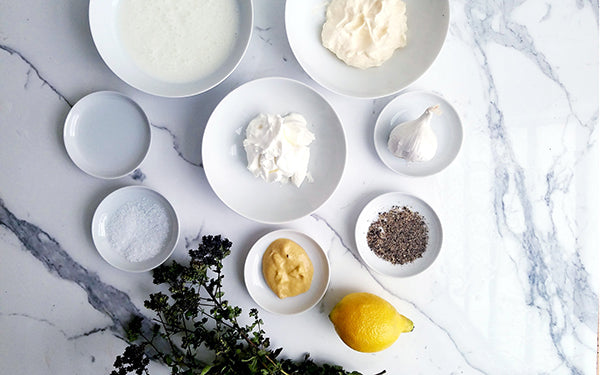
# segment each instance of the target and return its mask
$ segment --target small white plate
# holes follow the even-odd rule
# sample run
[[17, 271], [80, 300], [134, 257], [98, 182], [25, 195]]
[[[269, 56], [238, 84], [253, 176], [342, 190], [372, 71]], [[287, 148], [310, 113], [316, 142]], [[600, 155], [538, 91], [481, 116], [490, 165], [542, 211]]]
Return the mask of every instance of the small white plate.
[[406, 0], [408, 29], [407, 36], [407, 46], [396, 51], [392, 57], [381, 66], [364, 70], [348, 66], [321, 44], [321, 32], [329, 0], [291, 0], [286, 2], [285, 23], [288, 39], [293, 53], [304, 70], [318, 83], [334, 92], [352, 97], [369, 98], [383, 97], [400, 91], [418, 79], [431, 66], [442, 47], [448, 30], [449, 20], [449, 0]]
[[[374, 142], [377, 153], [384, 164], [397, 173], [409, 176], [418, 177], [427, 176], [440, 172], [450, 164], [457, 156], [462, 144], [463, 136], [462, 122], [457, 112], [452, 105], [439, 95], [426, 91], [409, 91], [398, 96], [389, 102], [382, 110], [376, 122], [374, 130]], [[437, 137], [438, 143], [438, 149], [436, 154], [431, 160], [423, 162], [409, 162], [392, 154], [387, 146], [390, 133], [395, 126], [403, 122], [413, 120], [419, 117], [427, 108], [436, 104], [440, 104], [441, 114], [432, 116], [430, 124]]]
[[122, 80], [133, 87], [150, 94], [166, 97], [185, 97], [195, 95], [207, 91], [220, 83], [225, 79], [237, 68], [245, 53], [250, 41], [254, 22], [253, 9], [253, 4], [251, 0], [238, 0], [240, 19], [240, 23], [236, 42], [232, 52], [224, 63], [209, 75], [189, 82], [169, 82], [158, 79], [141, 70], [135, 63], [124, 48], [119, 36], [117, 19], [120, 1], [90, 0], [89, 7], [89, 19], [91, 34], [95, 45], [100, 55], [109, 68]]
[[[108, 263], [117, 268], [125, 271], [134, 272], [142, 272], [150, 270], [163, 263], [173, 252], [177, 243], [179, 235], [179, 222], [175, 210], [166, 198], [154, 190], [143, 186], [128, 186], [117, 190], [108, 195], [98, 206], [93, 216], [91, 229], [93, 241], [99, 253]], [[109, 238], [109, 232], [107, 226], [112, 217], [120, 208], [129, 203], [133, 203], [141, 201], [143, 199], [147, 203], [160, 205], [164, 210], [168, 218], [169, 232], [165, 244], [159, 252], [152, 258], [139, 262], [133, 262], [124, 257], [118, 250], [114, 248]]]
[[148, 118], [140, 106], [131, 99], [117, 92], [103, 91], [87, 95], [76, 103], [66, 117], [63, 136], [66, 149], [69, 156], [78, 167], [88, 174], [99, 178], [110, 179], [122, 177], [134, 171], [144, 160], [148, 152], [151, 141], [151, 131]]
[[[250, 250], [247, 256], [244, 269], [244, 278], [246, 286], [250, 295], [259, 306], [272, 313], [291, 315], [300, 313], [310, 309], [316, 305], [324, 295], [328, 287], [330, 278], [330, 271], [328, 257], [319, 244], [306, 234], [292, 230], [283, 229], [268, 233], [259, 239]], [[297, 243], [305, 250], [313, 265], [314, 272], [310, 290], [297, 296], [281, 299], [270, 289], [265, 280], [262, 271], [262, 258], [265, 251], [272, 242], [280, 238], [287, 238]]]
[[[203, 136], [202, 147], [202, 160], [207, 179], [217, 196], [230, 208], [245, 217], [263, 223], [281, 223], [295, 220], [310, 214], [327, 201], [337, 187], [343, 174], [346, 158], [346, 140], [340, 120], [335, 111], [323, 97], [307, 85], [290, 79], [273, 77], [260, 79], [246, 83], [235, 89], [221, 101], [210, 116]], [[255, 177], [247, 168], [247, 159], [243, 144], [247, 124], [260, 113], [281, 114], [295, 112], [304, 116], [308, 123], [307, 128], [315, 134], [315, 140], [311, 143], [308, 171], [312, 176], [313, 182], [305, 180], [299, 188], [291, 183], [284, 185], [277, 183], [270, 183]]]
[[[355, 238], [359, 254], [367, 266], [377, 272], [385, 275], [397, 277], [406, 277], [415, 275], [425, 270], [432, 264], [439, 254], [442, 242], [442, 228], [440, 220], [432, 208], [424, 201], [414, 196], [399, 192], [393, 192], [381, 195], [372, 200], [363, 209], [358, 218], [355, 230]], [[429, 238], [427, 248], [421, 257], [410, 263], [402, 264], [393, 264], [377, 256], [369, 247], [367, 241], [367, 235], [369, 227], [378, 217], [380, 213], [389, 211], [393, 206], [397, 206], [401, 208], [405, 206], [412, 211], [420, 213], [423, 217], [428, 229]]]

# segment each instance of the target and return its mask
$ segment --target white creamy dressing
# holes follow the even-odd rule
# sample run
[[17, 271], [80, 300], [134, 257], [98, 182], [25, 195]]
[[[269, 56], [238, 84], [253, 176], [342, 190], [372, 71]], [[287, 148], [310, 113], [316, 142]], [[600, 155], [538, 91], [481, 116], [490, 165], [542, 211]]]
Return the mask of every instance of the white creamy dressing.
[[138, 67], [152, 77], [169, 82], [190, 82], [209, 75], [225, 62], [233, 49], [237, 38], [240, 22], [240, 12], [237, 0], [121, 0], [118, 6], [117, 27], [119, 38], [124, 48]]
[[288, 183], [290, 181], [299, 188], [307, 176], [310, 153], [309, 146], [315, 138], [314, 134], [308, 130], [306, 120], [301, 114], [291, 113], [283, 116], [272, 114], [260, 114], [250, 121], [246, 129], [246, 138], [243, 143], [248, 163], [247, 168], [256, 177], [260, 177], [268, 182]]
[[323, 26], [321, 36], [322, 44], [348, 65], [359, 68], [364, 69], [381, 65], [391, 57], [396, 49], [406, 46], [407, 41], [406, 37], [407, 29], [406, 4], [401, 0], [332, 0], [327, 9], [326, 16], [326, 21]]

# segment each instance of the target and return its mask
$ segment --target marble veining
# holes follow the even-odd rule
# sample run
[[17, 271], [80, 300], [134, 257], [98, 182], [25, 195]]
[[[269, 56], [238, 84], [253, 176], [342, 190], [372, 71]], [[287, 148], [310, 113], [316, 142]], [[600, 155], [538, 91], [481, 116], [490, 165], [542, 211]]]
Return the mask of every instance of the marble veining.
[[42, 84], [47, 86], [58, 96], [60, 100], [64, 101], [69, 107], [73, 107], [73, 104], [63, 95], [50, 83], [41, 75], [39, 70], [22, 54], [16, 50], [6, 45], [0, 45], [0, 49], [6, 52], [11, 55], [15, 55], [23, 61], [29, 68], [27, 75], [27, 79], [24, 87], [26, 90], [29, 82], [29, 75], [32, 70], [36, 75], [42, 82]]
[[[344, 196], [304, 219], [287, 225], [329, 239], [328, 254], [333, 265], [362, 285], [374, 287], [417, 320], [419, 330], [397, 345], [397, 349], [364, 358], [346, 350], [331, 332], [318, 344], [305, 337], [292, 342], [280, 332], [290, 323], [284, 317], [264, 316], [274, 335], [289, 350], [311, 350], [350, 369], [356, 368], [368, 375], [386, 367], [388, 373], [469, 374], [590, 374], [594, 373], [598, 317], [598, 257], [592, 246], [598, 239], [586, 221], [597, 219], [595, 200], [589, 208], [579, 197], [590, 198], [587, 185], [598, 187], [598, 172], [589, 168], [589, 159], [598, 155], [598, 86], [583, 87], [566, 78], [577, 74], [578, 62], [552, 56], [548, 37], [537, 27], [548, 23], [560, 28], [562, 16], [581, 17], [581, 29], [573, 30], [573, 36], [598, 52], [598, 0], [580, 0], [564, 3], [529, 0], [452, 2], [451, 27], [446, 46], [437, 62], [416, 85], [456, 99], [465, 119], [466, 141], [461, 156], [449, 173], [423, 181], [402, 180], [390, 175], [377, 179], [361, 172], [382, 173], [383, 168], [373, 155], [369, 142], [358, 143], [367, 133], [352, 118], [357, 113], [373, 121], [389, 98], [358, 102], [329, 93], [310, 81], [290, 55], [282, 19], [284, 5], [256, 0], [255, 40], [237, 72], [220, 86], [231, 87], [256, 77], [273, 74], [298, 77], [322, 91], [345, 121], [352, 166], [336, 195]], [[16, 193], [12, 182], [41, 185], [37, 192], [50, 202], [58, 197], [44, 193], [44, 184], [80, 185], [82, 193], [93, 195], [96, 187], [116, 186], [83, 175], [55, 176], [50, 180], [38, 180], [37, 157], [64, 157], [63, 144], [53, 144], [18, 161], [11, 157], [11, 151], [32, 147], [27, 142], [48, 127], [61, 127], [41, 115], [36, 120], [23, 120], [31, 110], [12, 98], [25, 96], [42, 109], [49, 106], [38, 93], [48, 89], [63, 106], [73, 107], [75, 93], [57, 89], [90, 73], [113, 78], [107, 68], [79, 66], [76, 71], [57, 74], [53, 66], [32, 64], [34, 53], [48, 53], [43, 44], [20, 37], [21, 33], [2, 25], [7, 16], [0, 15], [0, 74], [8, 80], [4, 89], [0, 84], [0, 226], [16, 237], [19, 247], [0, 237], [0, 263], [10, 262], [9, 253], [25, 250], [52, 275], [78, 286], [85, 294], [87, 303], [111, 322], [75, 332], [47, 317], [36, 301], [30, 301], [28, 312], [10, 309], [15, 297], [6, 290], [19, 290], [19, 279], [0, 285], [0, 331], [18, 320], [32, 321], [56, 331], [67, 343], [77, 341], [81, 351], [66, 345], [59, 346], [72, 361], [27, 359], [28, 373], [73, 372], [77, 356], [86, 353], [84, 366], [95, 365], [91, 373], [106, 373], [123, 344], [122, 326], [134, 315], [145, 315], [137, 304], [145, 295], [127, 295], [131, 282], [126, 275], [114, 276], [98, 256], [91, 271], [74, 259], [76, 249], [63, 247], [56, 238], [72, 235], [79, 239], [81, 227], [64, 229], [66, 234], [42, 229], [55, 226], [38, 220], [39, 208], [29, 206], [29, 196]], [[475, 189], [473, 196], [483, 196], [490, 209], [488, 218], [476, 199], [460, 198], [464, 209], [459, 213], [484, 216], [488, 231], [465, 234], [497, 241], [485, 262], [508, 260], [510, 267], [491, 275], [494, 287], [501, 288], [508, 282], [519, 285], [518, 306], [504, 305], [502, 294], [478, 295], [482, 281], [474, 271], [462, 275], [453, 258], [468, 259], [479, 250], [478, 243], [463, 240], [464, 233], [449, 234], [447, 244], [453, 254], [442, 257], [425, 278], [403, 282], [380, 276], [363, 265], [353, 245], [352, 219], [338, 220], [363, 189], [391, 190], [414, 186], [427, 196], [444, 195], [430, 185], [445, 186], [449, 195], [456, 184]], [[152, 128], [165, 135], [161, 140], [179, 163], [144, 165], [117, 183], [155, 183], [179, 200], [179, 195], [199, 197], [176, 207], [187, 221], [175, 257], [185, 256], [185, 250], [196, 246], [205, 231], [232, 230], [234, 244], [251, 244], [258, 231], [268, 229], [239, 217], [219, 203], [206, 203], [206, 196], [217, 199], [202, 178], [202, 162], [186, 156], [183, 150], [197, 150], [197, 140], [182, 136], [186, 115], [152, 122]], [[514, 101], [531, 101], [526, 92], [511, 99], [501, 67], [509, 60], [508, 70], [533, 69], [541, 76], [527, 81], [526, 85], [556, 88], [557, 98], [547, 95], [548, 106], [558, 108], [551, 124], [530, 124], [541, 133], [550, 128], [554, 135], [551, 141], [534, 144], [531, 153], [544, 160], [535, 169], [526, 157], [527, 140], [518, 139], [524, 126], [514, 121]], [[176, 113], [174, 101], [150, 97], [125, 85], [97, 82], [85, 89], [121, 91], [167, 113]], [[506, 314], [527, 328], [505, 337], [494, 325], [494, 314]], [[16, 17], [9, 22], [15, 26], [25, 14], [45, 11], [31, 0], [21, 5], [0, 1]], [[157, 170], [192, 171], [193, 179], [175, 182], [182, 193], [168, 188]], [[252, 307], [237, 268], [227, 279], [234, 283], [231, 300]], [[470, 77], [453, 76], [454, 69], [444, 62], [473, 60], [478, 73]], [[317, 314], [299, 317], [305, 326], [321, 325], [332, 301], [326, 297]], [[91, 208], [69, 203], [55, 220], [69, 224], [68, 216]], [[226, 94], [219, 88], [189, 100], [190, 107]], [[53, 41], [53, 50], [77, 60], [79, 53], [61, 42]], [[16, 369], [5, 354], [10, 348], [0, 342], [0, 368]], [[58, 31], [66, 25], [37, 18], [35, 27]], [[467, 171], [490, 178], [476, 186], [467, 184]], [[489, 154], [489, 165], [469, 163], [479, 157], [475, 145]], [[51, 357], [52, 343], [41, 342], [39, 348], [46, 358]], [[24, 167], [9, 177], [4, 169], [19, 163]], [[61, 0], [55, 17], [70, 6], [70, 0]], [[530, 121], [536, 115], [532, 109], [518, 121]], [[18, 326], [25, 337], [33, 335], [26, 325]], [[452, 47], [468, 50], [471, 56], [462, 56]], [[12, 127], [19, 127], [20, 138], [13, 138]], [[591, 17], [595, 34], [587, 34]], [[145, 316], [144, 327], [149, 330], [151, 319]], [[589, 59], [597, 71], [598, 57]], [[25, 76], [13, 77], [17, 67]], [[566, 47], [568, 37], [556, 41]], [[214, 228], [208, 217], [219, 220]], [[104, 339], [113, 343], [106, 351]], [[457, 272], [454, 280], [445, 273]], [[439, 205], [442, 214], [447, 214], [445, 206]], [[478, 93], [468, 85], [483, 88]], [[81, 241], [82, 249], [90, 245]]]
[[[511, 20], [511, 13], [524, 1], [467, 1], [465, 12], [469, 25], [473, 31], [474, 43], [483, 60], [482, 68], [489, 85], [489, 106], [486, 116], [495, 165], [494, 170], [495, 179], [494, 204], [497, 229], [500, 236], [511, 236], [520, 242], [527, 261], [525, 265], [515, 262], [515, 267], [525, 267], [527, 275], [527, 304], [540, 310], [549, 317], [548, 330], [558, 356], [573, 374], [583, 374], [582, 370], [573, 362], [572, 355], [566, 353], [562, 342], [565, 335], [575, 333], [580, 323], [593, 330], [597, 324], [597, 306], [598, 296], [589, 281], [588, 272], [576, 252], [570, 259], [562, 259], [563, 247], [556, 238], [554, 222], [550, 233], [545, 233], [535, 225], [532, 199], [525, 185], [526, 175], [524, 169], [515, 158], [511, 141], [507, 133], [495, 80], [488, 63], [487, 47], [489, 43], [495, 43], [515, 50], [534, 62], [542, 73], [560, 87], [569, 105], [570, 115], [577, 119], [577, 124], [587, 128], [589, 132], [595, 131], [598, 115], [597, 111], [590, 120], [582, 120], [573, 108], [571, 95], [566, 87], [560, 80], [555, 70], [535, 44], [526, 27]], [[507, 223], [505, 199], [509, 192], [509, 184], [515, 184], [521, 212], [524, 217], [525, 231], [514, 232]], [[555, 207], [552, 200], [552, 192], [562, 188], [554, 184], [554, 171], [548, 171], [546, 201], [549, 218], [553, 216]], [[501, 21], [497, 31], [492, 24], [495, 17], [500, 17]], [[589, 3], [597, 9], [598, 1]]]
[[[114, 323], [109, 329], [119, 336], [123, 335], [123, 328], [135, 315], [143, 316], [142, 312], [133, 304], [127, 294], [103, 282], [98, 275], [89, 271], [73, 260], [66, 250], [51, 236], [40, 228], [24, 220], [17, 218], [7, 209], [2, 200], [0, 200], [0, 224], [13, 233], [29, 253], [43, 264], [48, 271], [65, 280], [75, 283], [87, 293], [89, 304], [102, 313], [107, 315]], [[145, 318], [142, 325], [147, 333], [151, 332], [151, 319]], [[106, 330], [104, 328], [97, 328], [92, 331], [76, 336], [66, 338], [70, 339]], [[23, 316], [29, 318], [34, 318], [27, 314], [5, 314], [9, 316]], [[52, 323], [42, 318], [35, 318], [39, 321], [54, 326]]]

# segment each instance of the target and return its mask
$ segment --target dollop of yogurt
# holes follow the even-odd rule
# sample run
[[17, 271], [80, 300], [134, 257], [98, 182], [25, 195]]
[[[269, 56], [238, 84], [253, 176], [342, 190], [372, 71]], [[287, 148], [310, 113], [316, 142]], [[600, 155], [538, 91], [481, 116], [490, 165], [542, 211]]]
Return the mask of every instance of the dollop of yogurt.
[[297, 113], [291, 113], [282, 116], [277, 114], [265, 114], [261, 113], [249, 122], [246, 129], [246, 137], [243, 143], [247, 158], [247, 169], [256, 177], [260, 177], [268, 182], [277, 182], [285, 184], [291, 182], [298, 188], [308, 176], [308, 164], [310, 156], [310, 150], [309, 146], [315, 139], [314, 134], [308, 130], [306, 118]]
[[323, 46], [332, 51], [340, 59], [348, 65], [359, 68], [364, 69], [381, 65], [391, 57], [396, 49], [406, 46], [407, 40], [407, 27], [406, 4], [401, 0], [332, 0], [327, 9], [326, 16], [326, 21], [323, 26], [321, 36]]

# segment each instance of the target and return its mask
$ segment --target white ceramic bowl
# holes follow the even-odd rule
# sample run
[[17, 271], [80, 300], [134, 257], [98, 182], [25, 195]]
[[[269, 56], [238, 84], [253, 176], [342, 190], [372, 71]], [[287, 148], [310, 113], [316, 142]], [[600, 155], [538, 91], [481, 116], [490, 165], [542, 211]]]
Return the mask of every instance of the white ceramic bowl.
[[[288, 315], [301, 313], [314, 307], [323, 297], [328, 287], [330, 279], [330, 273], [329, 262], [326, 254], [318, 243], [306, 234], [292, 230], [284, 229], [268, 233], [259, 239], [250, 250], [247, 256], [244, 269], [244, 280], [249, 293], [256, 303], [264, 309], [270, 312]], [[262, 258], [265, 251], [270, 244], [278, 238], [287, 238], [297, 243], [305, 250], [313, 265], [314, 272], [310, 290], [297, 296], [280, 299], [269, 287], [264, 278], [262, 271]]]
[[111, 179], [122, 177], [134, 171], [144, 160], [148, 152], [151, 141], [151, 132], [149, 120], [140, 106], [131, 99], [117, 92], [105, 91], [100, 91], [88, 95], [78, 101], [69, 112], [65, 121], [63, 136], [66, 150], [73, 162], [82, 170], [90, 175], [100, 178]]
[[[374, 271], [384, 275], [396, 277], [406, 277], [415, 275], [427, 269], [435, 260], [440, 253], [443, 235], [441, 223], [438, 217], [432, 208], [424, 201], [414, 196], [399, 192], [393, 192], [381, 195], [372, 200], [364, 207], [357, 220], [355, 231], [355, 238], [358, 251], [365, 264]], [[394, 206], [402, 207], [405, 206], [411, 210], [420, 213], [423, 217], [428, 229], [428, 233], [429, 237], [427, 247], [421, 258], [419, 258], [412, 262], [403, 264], [393, 264], [377, 256], [369, 247], [367, 241], [367, 235], [369, 227], [378, 217], [380, 213], [389, 211]]]
[[[242, 85], [231, 92], [218, 104], [208, 120], [202, 142], [202, 160], [207, 179], [217, 196], [230, 208], [244, 217], [263, 223], [282, 223], [301, 218], [313, 212], [326, 202], [338, 186], [344, 169], [346, 158], [346, 142], [342, 125], [335, 111], [321, 95], [307, 85], [290, 79], [273, 77], [255, 80]], [[247, 124], [259, 113], [285, 114], [295, 112], [303, 115], [308, 123], [307, 128], [316, 135], [310, 146], [310, 157], [308, 170], [315, 181], [305, 181], [299, 188], [292, 184], [282, 185], [278, 183], [270, 183], [255, 177], [247, 169], [247, 159], [243, 144]]]
[[[374, 129], [374, 143], [378, 155], [385, 165], [396, 173], [414, 177], [422, 177], [431, 175], [441, 171], [451, 164], [458, 154], [463, 140], [463, 131], [461, 119], [454, 107], [440, 95], [427, 91], [409, 91], [398, 96], [389, 102], [382, 110], [376, 122]], [[430, 124], [438, 140], [438, 148], [436, 154], [431, 160], [422, 162], [409, 162], [401, 158], [394, 156], [387, 146], [390, 133], [396, 125], [418, 118], [427, 108], [436, 104], [440, 106], [441, 114], [432, 116]]]
[[230, 75], [236, 68], [246, 52], [251, 37], [253, 26], [253, 5], [252, 0], [238, 0], [240, 15], [240, 26], [235, 45], [233, 51], [223, 65], [209, 75], [192, 81], [177, 83], [160, 80], [142, 71], [131, 59], [119, 39], [117, 20], [118, 9], [120, 1], [90, 0], [89, 9], [89, 20], [92, 37], [99, 53], [107, 65], [117, 76], [130, 85], [144, 92], [163, 97], [183, 97], [195, 95], [206, 91], [217, 85]]
[[[177, 243], [179, 235], [179, 223], [176, 212], [173, 207], [166, 198], [156, 191], [144, 186], [129, 186], [118, 189], [107, 196], [98, 206], [93, 216], [91, 229], [93, 241], [100, 255], [110, 264], [119, 269], [130, 272], [142, 272], [150, 270], [163, 263], [173, 252]], [[149, 259], [138, 262], [134, 262], [130, 261], [125, 257], [114, 247], [109, 238], [109, 232], [107, 226], [112, 216], [122, 207], [128, 203], [133, 203], [138, 202], [143, 199], [154, 204], [158, 204], [163, 208], [167, 215], [169, 223], [169, 233], [165, 244], [155, 256]]]
[[295, 0], [286, 2], [285, 22], [288, 39], [293, 52], [303, 69], [318, 83], [334, 92], [348, 96], [364, 98], [375, 98], [390, 95], [404, 89], [426, 72], [437, 56], [445, 40], [449, 24], [449, 0], [405, 0], [407, 8], [407, 46], [396, 51], [392, 57], [381, 66], [364, 70], [348, 66], [321, 44], [321, 32], [325, 17], [328, 1], [318, 0]]

